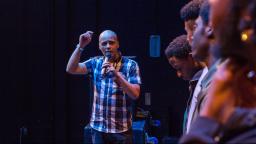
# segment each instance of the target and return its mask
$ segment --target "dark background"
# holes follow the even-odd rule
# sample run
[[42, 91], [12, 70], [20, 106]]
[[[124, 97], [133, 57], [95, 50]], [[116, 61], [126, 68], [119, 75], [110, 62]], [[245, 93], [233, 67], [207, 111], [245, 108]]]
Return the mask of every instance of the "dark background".
[[[19, 143], [21, 133], [19, 128], [23, 127], [27, 128], [27, 135], [23, 137], [23, 142], [37, 144], [78, 144], [82, 143], [83, 133], [83, 127], [88, 123], [90, 110], [89, 105], [89, 82], [88, 77], [70, 75], [65, 72], [66, 64], [78, 41], [79, 35], [87, 30], [91, 30], [95, 32], [94, 38], [92, 42], [86, 49], [82, 56], [83, 61], [92, 56], [101, 54], [97, 47], [98, 37], [99, 33], [106, 29], [110, 29], [116, 32], [119, 36], [121, 48], [123, 55], [136, 56], [135, 60], [139, 63], [143, 83], [141, 93], [141, 98], [137, 101], [138, 106], [151, 111], [153, 118], [161, 120], [162, 125], [160, 130], [156, 130], [159, 138], [166, 136], [174, 136], [178, 137], [181, 133], [182, 121], [188, 92], [187, 83], [176, 77], [175, 72], [170, 66], [164, 54], [164, 50], [170, 41], [177, 36], [184, 33], [183, 24], [179, 17], [179, 9], [189, 0], [7, 0], [0, 1], [0, 22], [1, 68], [0, 107], [1, 111], [0, 116], [0, 144]], [[149, 37], [154, 34], [161, 35], [161, 57], [157, 58], [153, 58], [149, 57]], [[150, 92], [152, 105], [149, 107], [144, 107], [144, 96], [145, 92]]]

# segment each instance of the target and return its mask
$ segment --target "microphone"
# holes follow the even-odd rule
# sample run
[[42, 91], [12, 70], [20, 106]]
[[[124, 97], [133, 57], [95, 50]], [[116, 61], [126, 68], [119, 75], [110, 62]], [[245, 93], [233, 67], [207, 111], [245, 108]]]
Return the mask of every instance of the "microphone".
[[[103, 64], [107, 62], [111, 59], [111, 53], [110, 52], [106, 52], [105, 55], [105, 59], [103, 63]], [[102, 67], [102, 69], [101, 73], [103, 77], [105, 76], [107, 71], [107, 67]]]

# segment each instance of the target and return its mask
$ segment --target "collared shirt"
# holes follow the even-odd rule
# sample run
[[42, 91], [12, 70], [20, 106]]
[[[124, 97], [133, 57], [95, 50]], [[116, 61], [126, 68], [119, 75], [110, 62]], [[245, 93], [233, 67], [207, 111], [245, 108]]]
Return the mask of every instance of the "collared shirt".
[[194, 74], [193, 78], [189, 81], [189, 97], [187, 101], [186, 109], [184, 113], [183, 122], [183, 133], [186, 133], [188, 116], [189, 109], [192, 97], [193, 97], [193, 94], [197, 83], [203, 71], [203, 69], [200, 70]]
[[[110, 74], [103, 77], [101, 72], [102, 68], [102, 65], [104, 61], [104, 57], [94, 57], [84, 62], [88, 71], [92, 75], [94, 90], [94, 98], [93, 102], [92, 113], [90, 121], [90, 126], [94, 129], [102, 132], [109, 133], [118, 133], [127, 131], [131, 126], [132, 121], [131, 106], [132, 101], [119, 85], [113, 80], [113, 75]], [[118, 63], [116, 68], [129, 83], [134, 84], [141, 84], [141, 79], [140, 77], [138, 64], [133, 60], [123, 57]]]
[[190, 126], [192, 122], [192, 118], [194, 113], [196, 109], [197, 101], [197, 97], [201, 89], [201, 83], [203, 78], [204, 78], [208, 71], [208, 69], [206, 66], [203, 70], [203, 71], [199, 79], [194, 91], [190, 106], [188, 116], [187, 127], [186, 127], [187, 129], [186, 130], [187, 134], [190, 128]]

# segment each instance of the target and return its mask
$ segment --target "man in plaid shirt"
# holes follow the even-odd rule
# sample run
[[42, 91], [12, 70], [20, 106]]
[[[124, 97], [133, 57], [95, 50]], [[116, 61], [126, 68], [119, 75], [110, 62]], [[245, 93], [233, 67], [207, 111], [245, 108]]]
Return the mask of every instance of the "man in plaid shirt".
[[131, 102], [139, 97], [140, 93], [140, 87], [141, 81], [138, 64], [134, 61], [129, 59], [122, 56], [119, 50], [119, 42], [117, 36], [114, 32], [110, 30], [106, 30], [101, 33], [99, 37], [99, 48], [104, 56], [100, 57], [95, 57], [88, 60], [84, 62], [80, 63], [80, 56], [85, 47], [91, 42], [93, 32], [89, 31], [81, 35], [80, 34], [79, 42], [68, 63], [67, 68], [67, 72], [74, 74], [91, 74], [93, 79], [94, 89], [94, 98], [90, 123], [90, 125], [92, 128], [92, 139], [93, 143], [132, 143], [132, 134], [131, 127], [132, 123], [131, 106]]

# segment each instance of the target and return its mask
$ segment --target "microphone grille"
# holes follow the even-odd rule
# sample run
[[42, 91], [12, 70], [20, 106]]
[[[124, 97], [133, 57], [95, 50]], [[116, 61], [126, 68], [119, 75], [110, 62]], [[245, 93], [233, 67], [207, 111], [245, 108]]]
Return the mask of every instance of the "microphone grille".
[[111, 53], [110, 52], [106, 52], [105, 55], [109, 60], [111, 57]]

